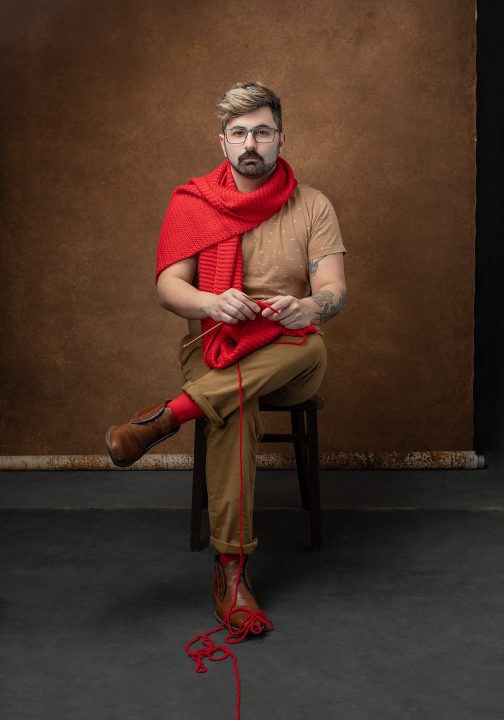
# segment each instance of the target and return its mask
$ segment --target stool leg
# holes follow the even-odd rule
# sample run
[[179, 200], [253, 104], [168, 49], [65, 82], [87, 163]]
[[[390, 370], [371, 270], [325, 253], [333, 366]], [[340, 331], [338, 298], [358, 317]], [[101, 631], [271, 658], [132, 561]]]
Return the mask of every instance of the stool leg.
[[197, 418], [195, 422], [194, 451], [191, 521], [190, 546], [191, 551], [198, 551], [202, 549], [201, 536], [201, 528], [202, 510], [205, 503], [206, 491], [206, 473], [205, 469], [206, 455], [205, 418]]
[[[306, 442], [294, 442], [294, 448], [298, 478], [299, 485], [302, 504], [303, 509], [310, 510], [310, 494], [308, 488], [309, 471], [308, 462], [308, 454]], [[293, 434], [301, 434], [306, 435], [305, 419], [305, 415], [303, 411], [297, 411], [291, 410], [291, 425]]]
[[320, 551], [322, 546], [321, 508], [320, 503], [320, 488], [319, 465], [317, 410], [307, 410], [308, 451], [309, 461], [309, 478], [310, 500], [311, 530], [311, 541], [312, 551]]

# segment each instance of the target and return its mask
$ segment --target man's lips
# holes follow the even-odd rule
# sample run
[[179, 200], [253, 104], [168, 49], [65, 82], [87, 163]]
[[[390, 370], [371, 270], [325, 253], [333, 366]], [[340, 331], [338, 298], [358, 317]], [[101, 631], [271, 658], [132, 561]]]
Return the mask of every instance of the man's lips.
[[254, 156], [248, 156], [241, 158], [241, 161], [245, 162], [248, 161], [259, 161], [261, 158]]

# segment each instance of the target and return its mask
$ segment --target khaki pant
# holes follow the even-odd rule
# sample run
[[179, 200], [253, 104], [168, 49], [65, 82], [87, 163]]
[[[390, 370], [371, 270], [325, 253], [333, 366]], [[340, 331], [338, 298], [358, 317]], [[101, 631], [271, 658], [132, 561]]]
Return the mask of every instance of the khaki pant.
[[[206, 414], [207, 457], [206, 468], [211, 544], [221, 553], [240, 553], [240, 487], [239, 398], [237, 368], [236, 363], [224, 369], [210, 369], [204, 364], [201, 339], [185, 349], [181, 347], [194, 336], [188, 335], [181, 340], [179, 358], [185, 381], [183, 389]], [[242, 500], [243, 514], [242, 536], [244, 553], [251, 554], [259, 542], [253, 535], [253, 513], [257, 444], [263, 431], [258, 410], [258, 397], [277, 405], [289, 405], [307, 400], [319, 389], [326, 368], [327, 360], [325, 345], [320, 334], [309, 334], [304, 345], [292, 344], [270, 344], [240, 359], [243, 402], [243, 496]], [[298, 338], [282, 337], [278, 341], [297, 342]]]

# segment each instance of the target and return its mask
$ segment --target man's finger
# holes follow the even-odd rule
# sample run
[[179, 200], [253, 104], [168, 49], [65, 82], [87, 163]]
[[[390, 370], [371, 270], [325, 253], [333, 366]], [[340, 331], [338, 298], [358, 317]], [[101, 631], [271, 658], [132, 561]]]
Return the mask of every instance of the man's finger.
[[272, 305], [281, 300], [285, 299], [285, 296], [278, 295], [280, 296], [275, 296], [264, 300], [268, 305]]
[[248, 318], [240, 308], [238, 308], [228, 301], [228, 303], [223, 307], [223, 311], [235, 318], [241, 320], [247, 320]]
[[219, 320], [227, 324], [236, 324], [238, 320], [223, 311], [221, 311], [220, 314]]
[[273, 309], [267, 308], [262, 311], [262, 316], [266, 318], [274, 319], [276, 320], [279, 313], [275, 310]]
[[247, 304], [243, 302], [240, 298], [233, 297], [228, 299], [228, 304], [232, 307], [236, 308], [243, 316], [241, 319], [255, 319], [256, 315], [252, 309]]
[[286, 320], [282, 321], [282, 325], [287, 328], [290, 329], [295, 329], [299, 326], [297, 322], [295, 320], [291, 319], [288, 321]]
[[262, 311], [263, 317], [268, 317], [279, 312], [283, 309], [289, 305], [290, 299], [285, 296], [276, 296], [265, 301], [271, 306], [271, 308], [267, 308]]
[[260, 310], [260, 308], [258, 304], [250, 298], [244, 294], [243, 293], [242, 300], [253, 312], [257, 314]]
[[255, 315], [260, 311], [260, 307], [251, 299], [247, 295], [241, 291], [232, 288], [232, 296], [248, 307]]
[[287, 308], [278, 314], [278, 319], [284, 324], [287, 322], [292, 322], [295, 318], [295, 312], [290, 309], [291, 308]]

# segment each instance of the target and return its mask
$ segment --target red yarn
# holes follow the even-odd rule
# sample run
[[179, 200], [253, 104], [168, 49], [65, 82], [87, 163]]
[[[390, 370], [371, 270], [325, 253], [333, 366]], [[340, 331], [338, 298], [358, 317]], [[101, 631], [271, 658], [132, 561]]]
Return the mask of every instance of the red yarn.
[[[226, 644], [233, 644], [241, 642], [250, 634], [257, 635], [274, 629], [273, 623], [262, 610], [254, 611], [240, 607], [240, 613], [248, 613], [235, 631], [231, 624], [231, 616], [236, 605], [239, 583], [241, 579], [244, 559], [243, 552], [243, 399], [241, 373], [239, 363], [237, 363], [237, 374], [239, 398], [239, 435], [240, 499], [240, 554], [239, 567], [232, 605], [217, 627], [197, 636], [186, 645], [186, 651], [190, 658], [196, 662], [196, 672], [205, 673], [207, 669], [204, 663], [205, 658], [213, 662], [221, 661], [231, 657], [232, 659], [236, 683], [236, 720], [240, 720], [241, 690], [241, 681], [238, 669], [236, 654], [228, 647], [224, 645], [216, 646], [209, 636], [219, 631], [226, 625], [230, 633], [225, 639]], [[194, 644], [201, 640], [203, 647], [196, 650], [191, 649]], [[222, 653], [221, 657], [214, 657], [214, 653]]]
[[[279, 322], [273, 321], [258, 314], [254, 320], [239, 321], [235, 324], [222, 324], [219, 328], [212, 322], [216, 330], [203, 338], [203, 348], [205, 363], [212, 368], [224, 368], [236, 362], [246, 355], [272, 342], [281, 336], [291, 336], [303, 338], [302, 345], [307, 334], [317, 332], [317, 327], [310, 325], [299, 329], [291, 330], [285, 327]], [[272, 308], [269, 304], [260, 300], [255, 300], [261, 309]]]

